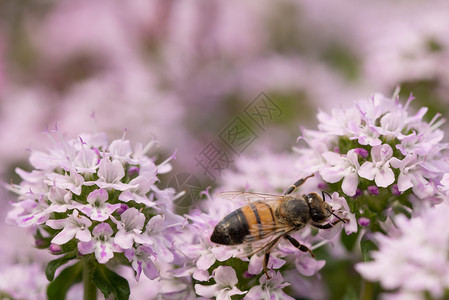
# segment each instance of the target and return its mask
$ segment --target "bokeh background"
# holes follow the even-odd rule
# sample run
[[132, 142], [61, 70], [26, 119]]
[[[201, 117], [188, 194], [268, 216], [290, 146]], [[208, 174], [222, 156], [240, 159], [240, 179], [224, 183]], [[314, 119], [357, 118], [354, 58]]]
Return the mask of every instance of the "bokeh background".
[[[210, 186], [249, 184], [247, 176], [236, 177], [235, 172], [247, 168], [253, 170], [252, 177], [269, 177], [271, 168], [275, 174], [288, 173], [294, 178], [295, 171], [290, 156], [303, 127], [315, 128], [317, 111], [351, 105], [355, 99], [368, 97], [375, 92], [392, 95], [397, 87], [401, 86], [401, 96], [406, 99], [411, 91], [417, 98], [412, 105], [430, 107], [429, 119], [437, 112], [448, 115], [449, 65], [449, 4], [446, 0], [437, 1], [411, 0], [406, 1], [260, 0], [175, 1], [171, 0], [75, 0], [0, 0], [0, 175], [4, 183], [18, 180], [13, 170], [18, 166], [27, 168], [28, 148], [45, 149], [49, 141], [42, 132], [56, 126], [70, 139], [84, 132], [105, 131], [112, 140], [125, 134], [134, 143], [145, 143], [155, 137], [161, 143], [157, 155], [162, 159], [176, 152], [173, 172], [162, 178], [165, 184], [179, 187], [194, 186], [200, 190]], [[50, 256], [33, 249], [31, 237], [25, 230], [9, 227], [1, 222], [0, 237], [0, 273], [8, 275], [7, 286], [20, 285], [42, 266]], [[257, 136], [238, 156], [220, 141], [220, 135], [236, 117], [241, 117]], [[261, 93], [268, 96], [283, 112], [277, 117], [270, 118], [262, 129], [245, 117], [245, 108], [258, 99]], [[230, 158], [231, 163], [214, 178], [203, 169], [196, 159], [212, 141]], [[0, 218], [4, 220], [12, 197], [3, 188], [0, 192]], [[192, 195], [180, 200], [179, 213], [185, 212], [195, 199]], [[40, 295], [46, 279], [35, 275], [36, 295]], [[255, 188], [268, 190], [275, 177]], [[272, 155], [277, 155], [279, 164], [273, 163]]]

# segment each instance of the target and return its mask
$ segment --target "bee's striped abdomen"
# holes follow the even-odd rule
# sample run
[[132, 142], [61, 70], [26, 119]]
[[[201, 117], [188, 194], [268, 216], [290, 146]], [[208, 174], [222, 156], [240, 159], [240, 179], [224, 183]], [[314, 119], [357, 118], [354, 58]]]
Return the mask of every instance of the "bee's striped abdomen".
[[222, 220], [217, 224], [211, 236], [211, 241], [218, 244], [227, 245], [237, 245], [243, 243], [244, 239], [249, 233], [249, 228], [246, 217], [242, 211], [242, 208], [239, 208], [228, 215]]
[[276, 221], [271, 206], [262, 202], [256, 202], [254, 203], [243, 207], [234, 211], [228, 215], [221, 221], [217, 224], [211, 237], [212, 242], [225, 245], [237, 245], [247, 241], [249, 237], [254, 240], [258, 240], [264, 238], [274, 230]]
[[266, 203], [262, 202], [256, 202], [252, 204], [244, 207], [242, 209], [247, 219], [249, 226], [249, 230], [254, 240], [262, 239], [272, 232], [274, 230], [274, 226], [276, 222], [273, 211], [270, 205]]

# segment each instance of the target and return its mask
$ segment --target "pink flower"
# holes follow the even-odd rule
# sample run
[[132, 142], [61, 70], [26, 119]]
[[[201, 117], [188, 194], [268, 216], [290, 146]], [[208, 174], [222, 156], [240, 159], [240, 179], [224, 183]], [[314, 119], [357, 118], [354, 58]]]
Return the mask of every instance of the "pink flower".
[[434, 194], [435, 190], [428, 180], [424, 177], [425, 171], [420, 165], [424, 162], [424, 158], [419, 160], [416, 154], [408, 154], [404, 159], [400, 160], [394, 157], [390, 161], [391, 166], [400, 170], [398, 178], [398, 191], [403, 192], [412, 187], [413, 192], [420, 198], [425, 198]]
[[99, 221], [101, 222], [109, 219], [112, 213], [122, 205], [120, 204], [113, 204], [107, 203], [109, 197], [107, 191], [101, 188], [93, 191], [87, 196], [87, 200], [88, 204], [79, 209], [84, 213], [91, 219], [95, 221]]
[[173, 262], [174, 256], [171, 250], [172, 244], [164, 232], [167, 228], [165, 224], [165, 218], [161, 215], [156, 215], [149, 220], [145, 227], [145, 231], [140, 235], [135, 237], [135, 240], [139, 243], [149, 246], [156, 254], [158, 258], [167, 263]]
[[78, 249], [81, 254], [87, 254], [95, 252], [95, 256], [98, 262], [103, 264], [107, 262], [114, 257], [114, 252], [120, 252], [120, 248], [115, 245], [112, 237], [113, 231], [109, 224], [105, 223], [100, 223], [93, 229], [92, 233], [93, 237], [92, 237], [91, 241], [87, 242], [82, 241], [78, 243]]
[[135, 208], [129, 208], [120, 215], [120, 221], [113, 217], [111, 217], [112, 221], [117, 225], [118, 232], [116, 234], [114, 238], [114, 242], [123, 249], [128, 249], [132, 248], [134, 240], [136, 239], [139, 234], [141, 234], [144, 224], [145, 220], [145, 216]]
[[367, 161], [363, 163], [358, 172], [360, 176], [369, 180], [375, 180], [376, 185], [380, 187], [387, 187], [393, 183], [395, 179], [394, 173], [390, 167], [390, 160], [393, 154], [393, 151], [390, 145], [386, 144], [375, 146], [371, 149], [371, 155], [372, 161]]
[[131, 263], [132, 267], [135, 271], [135, 276], [137, 281], [139, 281], [142, 270], [149, 279], [154, 279], [159, 276], [159, 272], [155, 265], [156, 255], [150, 247], [140, 245], [137, 249], [131, 248], [125, 250], [125, 255]]
[[125, 176], [125, 172], [122, 164], [119, 160], [115, 159], [111, 161], [109, 157], [103, 157], [100, 161], [98, 171], [98, 175], [99, 179], [95, 181], [87, 182], [84, 184], [89, 185], [96, 185], [104, 189], [114, 189], [122, 191], [135, 187], [125, 183], [121, 182], [121, 179]]
[[342, 185], [342, 189], [345, 194], [349, 196], [354, 196], [356, 192], [358, 184], [358, 172], [360, 166], [358, 160], [358, 156], [355, 149], [349, 151], [346, 155], [328, 151], [321, 155], [326, 159], [327, 164], [321, 167], [319, 172], [324, 181], [331, 183], [335, 183], [343, 179]]
[[290, 283], [285, 282], [280, 272], [271, 272], [271, 278], [268, 280], [266, 274], [262, 275], [259, 281], [260, 285], [253, 286], [244, 297], [245, 300], [267, 300], [280, 299], [293, 300], [294, 298], [286, 294], [282, 289], [290, 285]]
[[226, 266], [220, 266], [215, 269], [212, 276], [217, 284], [210, 285], [204, 286], [206, 285], [195, 284], [195, 290], [198, 295], [209, 298], [216, 297], [217, 300], [230, 300], [232, 295], [242, 295], [246, 293], [241, 291], [235, 286], [238, 282], [238, 280], [235, 271], [232, 267]]
[[85, 242], [89, 242], [91, 239], [91, 233], [89, 228], [92, 224], [92, 221], [86, 217], [79, 214], [78, 210], [75, 209], [71, 215], [67, 219], [48, 220], [45, 224], [54, 229], [64, 229], [54, 237], [51, 242], [58, 245], [62, 245], [66, 243], [75, 237], [80, 241]]

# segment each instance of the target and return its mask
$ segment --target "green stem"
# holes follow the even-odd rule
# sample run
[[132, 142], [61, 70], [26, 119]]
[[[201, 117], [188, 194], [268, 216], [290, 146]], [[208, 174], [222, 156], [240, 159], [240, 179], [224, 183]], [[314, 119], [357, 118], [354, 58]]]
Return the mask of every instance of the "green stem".
[[372, 300], [373, 298], [374, 288], [374, 284], [371, 282], [370, 282], [363, 279], [362, 278], [360, 295], [359, 299], [362, 300]]
[[84, 294], [84, 300], [96, 300], [97, 298], [97, 289], [93, 281], [93, 275], [95, 270], [95, 266], [89, 254], [89, 256], [82, 258], [83, 262], [83, 272]]

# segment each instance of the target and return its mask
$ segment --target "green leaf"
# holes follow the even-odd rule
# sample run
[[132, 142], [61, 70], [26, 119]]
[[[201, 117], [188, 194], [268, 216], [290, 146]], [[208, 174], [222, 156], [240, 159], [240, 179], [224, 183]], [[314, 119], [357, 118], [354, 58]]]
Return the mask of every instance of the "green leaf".
[[96, 268], [94, 274], [93, 281], [97, 288], [104, 294], [105, 298], [111, 298], [117, 300], [125, 300], [129, 298], [130, 292], [129, 284], [127, 280], [105, 266], [99, 263]]
[[65, 269], [48, 285], [47, 290], [47, 295], [49, 300], [57, 300], [64, 299], [67, 292], [71, 286], [82, 281], [82, 265], [79, 261], [78, 263]]
[[376, 245], [370, 240], [366, 239], [362, 239], [361, 244], [361, 248], [362, 258], [364, 262], [372, 260], [370, 256], [369, 257], [369, 252], [373, 251], [371, 250], [376, 250], [378, 249]]
[[45, 271], [46, 276], [49, 281], [53, 281], [55, 273], [57, 269], [58, 268], [73, 259], [77, 257], [75, 253], [69, 253], [60, 258], [50, 261], [48, 264]]

